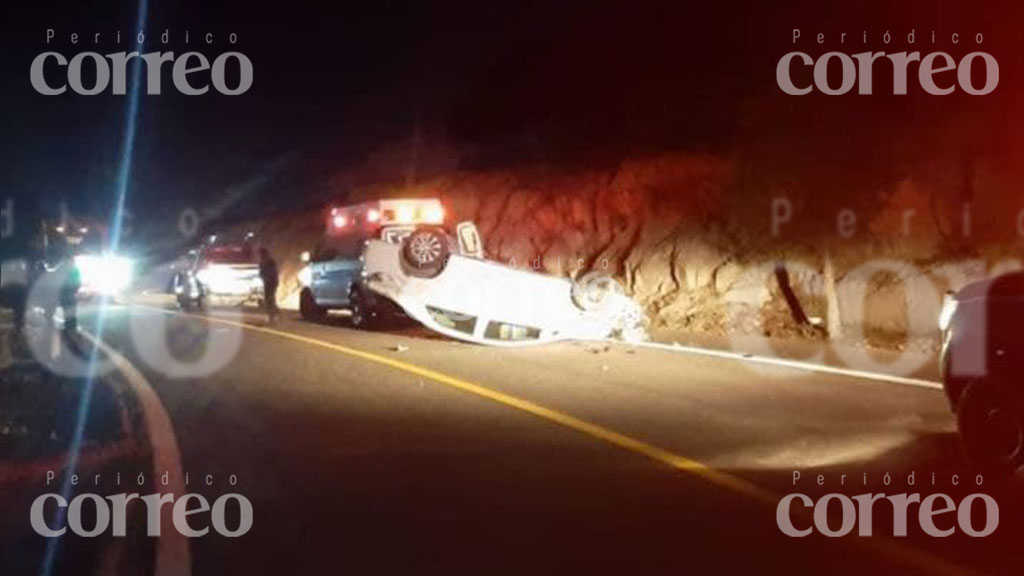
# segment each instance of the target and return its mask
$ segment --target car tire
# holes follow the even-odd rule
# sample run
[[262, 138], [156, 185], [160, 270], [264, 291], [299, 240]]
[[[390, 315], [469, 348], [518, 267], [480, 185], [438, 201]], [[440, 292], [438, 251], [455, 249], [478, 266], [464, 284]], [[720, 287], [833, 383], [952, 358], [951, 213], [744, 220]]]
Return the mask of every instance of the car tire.
[[177, 298], [177, 302], [180, 309], [185, 312], [191, 312], [195, 311], [198, 307], [196, 300], [187, 296], [179, 295]]
[[306, 287], [300, 294], [300, 314], [303, 319], [310, 322], [323, 322], [327, 313], [326, 309], [317, 304], [311, 291]]
[[380, 328], [383, 323], [382, 315], [379, 304], [376, 298], [365, 289], [359, 286], [353, 286], [350, 296], [350, 309], [351, 313], [350, 320], [353, 327], [362, 330], [375, 330]]
[[957, 412], [959, 430], [969, 459], [979, 470], [995, 479], [1003, 479], [1010, 476], [1024, 464], [1024, 413], [1019, 406], [1012, 405], [1000, 386], [990, 381], [975, 381], [968, 385], [961, 397]]
[[587, 274], [573, 282], [570, 293], [573, 304], [583, 312], [599, 312], [606, 308], [613, 295], [618, 294], [624, 294], [622, 287], [614, 278], [605, 273], [594, 271]]
[[173, 279], [173, 290], [176, 296], [177, 303], [180, 309], [186, 312], [190, 312], [201, 311], [203, 307], [203, 296], [195, 297], [188, 296], [191, 291], [188, 285], [190, 281], [188, 275], [181, 273], [176, 273]]
[[183, 298], [179, 300], [179, 305], [182, 310], [189, 313], [196, 313], [204, 311], [204, 301], [200, 298]]
[[207, 302], [204, 295], [202, 293], [202, 289], [200, 289], [200, 296], [193, 298], [187, 298], [185, 306], [186, 311], [196, 313], [202, 313], [206, 311]]
[[424, 278], [432, 278], [437, 276], [444, 270], [451, 253], [450, 238], [441, 228], [420, 228], [411, 233], [403, 242], [402, 257], [406, 272], [412, 276]]

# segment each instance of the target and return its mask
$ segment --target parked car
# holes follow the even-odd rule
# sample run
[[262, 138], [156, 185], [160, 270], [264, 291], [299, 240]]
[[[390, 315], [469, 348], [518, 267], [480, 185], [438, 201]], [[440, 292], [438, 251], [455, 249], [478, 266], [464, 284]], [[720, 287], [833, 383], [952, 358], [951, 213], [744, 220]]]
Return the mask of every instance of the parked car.
[[944, 388], [958, 419], [958, 426], [969, 457], [981, 469], [991, 474], [1006, 476], [1024, 466], [1024, 338], [1021, 333], [1024, 328], [1024, 273], [1016, 273], [970, 285], [947, 299], [940, 321], [944, 334], [941, 361]]
[[60, 224], [40, 219], [38, 227], [30, 231], [26, 237], [16, 238], [5, 247], [0, 263], [0, 305], [14, 309], [16, 324], [22, 324], [27, 311], [42, 310], [45, 319], [50, 322], [56, 322], [56, 310], [61, 309], [65, 329], [70, 332], [77, 331], [77, 307], [79, 302], [86, 302], [100, 298], [116, 298], [129, 288], [133, 280], [134, 264], [132, 260], [111, 252], [105, 227], [94, 222], [69, 220]]
[[258, 249], [251, 235], [239, 242], [227, 242], [214, 237], [197, 249], [190, 252], [188, 269], [174, 275], [173, 288], [179, 307], [187, 311], [203, 309], [206, 305], [242, 305], [248, 303], [258, 304], [262, 301], [263, 289], [259, 273]]

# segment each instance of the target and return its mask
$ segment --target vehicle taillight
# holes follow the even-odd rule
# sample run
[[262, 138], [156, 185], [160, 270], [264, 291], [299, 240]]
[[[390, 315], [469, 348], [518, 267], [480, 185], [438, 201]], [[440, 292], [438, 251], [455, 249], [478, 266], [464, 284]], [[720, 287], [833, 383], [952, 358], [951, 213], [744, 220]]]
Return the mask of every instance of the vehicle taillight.
[[381, 219], [381, 212], [375, 209], [370, 209], [367, 213], [367, 221], [370, 223], [378, 223]]
[[333, 217], [332, 222], [335, 228], [343, 228], [348, 224], [347, 218], [343, 215], [338, 214]]

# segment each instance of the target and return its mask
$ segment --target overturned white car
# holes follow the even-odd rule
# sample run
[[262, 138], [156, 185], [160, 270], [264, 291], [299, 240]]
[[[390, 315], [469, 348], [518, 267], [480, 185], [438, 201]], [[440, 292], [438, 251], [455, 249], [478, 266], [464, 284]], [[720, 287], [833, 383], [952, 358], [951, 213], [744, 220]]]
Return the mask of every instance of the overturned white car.
[[599, 340], [613, 337], [628, 340], [644, 339], [645, 316], [639, 306], [626, 295], [615, 280], [605, 275], [590, 274], [576, 281], [518, 269], [482, 259], [480, 236], [472, 223], [461, 223], [454, 240], [440, 228], [419, 228], [398, 244], [376, 239], [367, 241], [364, 251], [364, 282], [367, 287], [399, 305], [409, 316], [435, 331], [456, 339], [482, 344], [505, 346], [520, 346], [566, 340]]

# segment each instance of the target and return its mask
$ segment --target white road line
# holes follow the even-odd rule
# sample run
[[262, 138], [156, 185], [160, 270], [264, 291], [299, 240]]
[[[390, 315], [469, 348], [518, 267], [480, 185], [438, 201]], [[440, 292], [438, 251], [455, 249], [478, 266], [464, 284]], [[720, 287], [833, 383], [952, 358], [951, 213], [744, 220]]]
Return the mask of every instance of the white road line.
[[[169, 477], [169, 485], [165, 487], [166, 491], [174, 494], [176, 501], [185, 493], [180, 453], [170, 418], [155, 392], [144, 376], [122, 355], [92, 335], [83, 330], [79, 333], [96, 346], [105, 354], [124, 377], [139, 401], [152, 453], [154, 482], [166, 471]], [[191, 555], [188, 539], [174, 528], [171, 507], [161, 506], [161, 534], [157, 546], [154, 576], [191, 576]]]
[[895, 376], [878, 373], [849, 369], [793, 360], [752, 355], [734, 352], [678, 345], [646, 342], [636, 343], [624, 343], [620, 341], [609, 341], [616, 344], [661, 350], [670, 352], [719, 358], [755, 364], [766, 365], [804, 371], [910, 386], [939, 390], [943, 389], [942, 384], [928, 380]]

